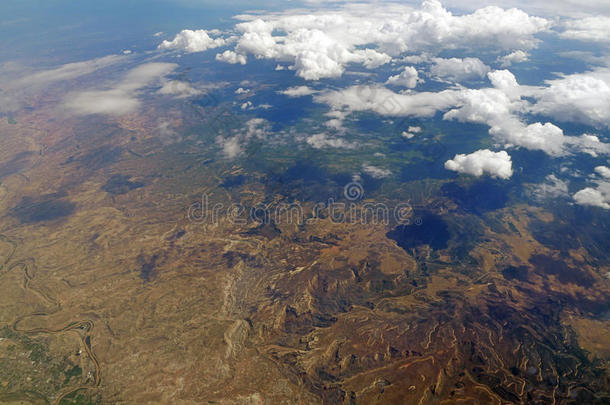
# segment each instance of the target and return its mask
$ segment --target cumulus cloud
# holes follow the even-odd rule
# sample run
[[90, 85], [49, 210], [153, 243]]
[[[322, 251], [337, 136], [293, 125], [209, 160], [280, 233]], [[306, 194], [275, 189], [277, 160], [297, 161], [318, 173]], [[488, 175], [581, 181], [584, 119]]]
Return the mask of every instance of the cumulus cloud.
[[459, 82], [464, 80], [477, 79], [483, 78], [491, 69], [478, 58], [463, 58], [465, 59], [455, 58], [446, 59], [440, 58], [434, 58], [433, 60], [434, 64], [430, 67], [430, 73], [437, 78]]
[[594, 169], [596, 173], [604, 178], [610, 179], [610, 168], [609, 168], [605, 166], [598, 166]]
[[610, 144], [600, 141], [596, 135], [586, 134], [576, 137], [565, 137], [566, 144], [576, 151], [588, 154], [594, 157], [598, 157], [600, 155], [610, 155]]
[[490, 72], [489, 77], [495, 87], [480, 89], [448, 89], [436, 93], [424, 92], [396, 93], [380, 85], [366, 85], [354, 86], [341, 90], [325, 92], [315, 96], [316, 100], [330, 105], [334, 110], [361, 111], [373, 111], [379, 114], [389, 116], [406, 116], [429, 117], [440, 111], [448, 111], [444, 114], [443, 119], [488, 124], [490, 128], [490, 134], [508, 146], [520, 146], [535, 150], [542, 150], [549, 154], [558, 156], [566, 153], [566, 138], [560, 128], [550, 123], [526, 124], [515, 114], [525, 109], [527, 103], [521, 100], [521, 89], [513, 75], [509, 71]]
[[[259, 58], [265, 58], [276, 59], [280, 61], [291, 61], [298, 75], [308, 80], [316, 80], [327, 77], [340, 77], [348, 63], [360, 63], [369, 68], [375, 68], [390, 61], [391, 57], [371, 49], [357, 50], [343, 44], [344, 40], [340, 40], [319, 29], [301, 27], [297, 24], [286, 24], [277, 26], [272, 22], [267, 22], [259, 19], [254, 21], [240, 24], [236, 27], [244, 33], [235, 48], [238, 55], [252, 54]], [[287, 36], [273, 36], [272, 32], [277, 28], [287, 30]]]
[[[96, 114], [113, 115], [120, 115], [133, 112], [139, 107], [140, 101], [137, 94], [139, 90], [157, 81], [174, 70], [178, 65], [171, 63], [147, 63], [130, 70], [119, 82], [113, 85], [110, 89], [82, 91], [68, 94], [64, 101], [64, 106], [74, 113], [80, 115]], [[170, 86], [169, 89], [176, 87]]]
[[202, 29], [198, 30], [191, 30], [185, 29], [176, 35], [172, 41], [164, 40], [158, 47], [159, 49], [166, 50], [177, 50], [192, 53], [199, 52], [225, 45], [228, 41], [223, 38], [213, 38], [209, 36], [208, 31]]
[[315, 96], [316, 101], [330, 105], [334, 110], [361, 111], [373, 111], [381, 115], [390, 116], [409, 116], [426, 117], [433, 116], [436, 112], [458, 107], [444, 115], [448, 119], [458, 119], [471, 122], [489, 123], [496, 117], [505, 118], [510, 115], [511, 109], [518, 109], [520, 88], [513, 75], [507, 71], [496, 71], [489, 74], [490, 79], [495, 87], [477, 90], [460, 88], [456, 89], [449, 89], [438, 92], [413, 92], [397, 93], [378, 84], [362, 85], [351, 86], [345, 89], [326, 91]]
[[[314, 96], [315, 101], [327, 104], [335, 111], [340, 111], [344, 116], [352, 112], [363, 111], [372, 111], [385, 116], [405, 116], [428, 117], [444, 111], [443, 119], [485, 124], [490, 127], [489, 132], [496, 141], [503, 143], [505, 147], [522, 147], [533, 150], [541, 150], [552, 156], [560, 156], [575, 152], [583, 152], [593, 155], [610, 154], [610, 145], [602, 142], [595, 136], [586, 134], [581, 136], [566, 136], [561, 128], [550, 122], [537, 122], [530, 124], [525, 122], [523, 116], [531, 112], [540, 112], [540, 105], [530, 103], [527, 98], [541, 98], [549, 88], [545, 88], [519, 85], [513, 74], [507, 70], [488, 72], [488, 77], [493, 87], [477, 89], [458, 87], [451, 88], [438, 92], [419, 92], [409, 91], [397, 93], [378, 84], [352, 86], [345, 89], [325, 91]], [[593, 110], [585, 112], [591, 116], [596, 111], [603, 115], [610, 114], [610, 111]], [[603, 94], [600, 100], [590, 101], [589, 104], [604, 103]], [[405, 137], [409, 138], [412, 132], [405, 131]]]
[[588, 17], [575, 20], [569, 20], [564, 23], [565, 30], [560, 33], [560, 37], [570, 39], [591, 42], [599, 42], [610, 43], [610, 16], [601, 16]]
[[295, 86], [279, 92], [281, 94], [285, 95], [289, 97], [299, 97], [311, 95], [318, 93], [318, 91], [310, 88], [307, 86]]
[[246, 56], [242, 54], [238, 54], [231, 50], [227, 50], [222, 53], [217, 54], [215, 58], [216, 58], [216, 60], [232, 64], [240, 64], [245, 65], [247, 62], [247, 58]]
[[484, 174], [488, 174], [493, 177], [504, 179], [510, 178], [513, 174], [511, 158], [506, 151], [494, 152], [486, 149], [477, 151], [467, 155], [463, 154], [458, 154], [452, 159], [445, 162], [445, 168], [449, 170], [472, 175], [478, 177]]
[[336, 110], [345, 109], [349, 111], [373, 111], [379, 114], [389, 116], [409, 116], [428, 117], [433, 115], [438, 111], [443, 110], [455, 105], [458, 101], [459, 91], [453, 90], [445, 90], [437, 93], [431, 92], [423, 92], [402, 94], [394, 92], [380, 85], [358, 85], [343, 89], [323, 92], [315, 96], [316, 101], [328, 104]]
[[400, 74], [392, 76], [390, 76], [386, 82], [386, 84], [401, 86], [409, 88], [415, 88], [419, 82], [424, 80], [419, 79], [417, 70], [411, 66], [406, 66]]
[[169, 80], [164, 82], [162, 87], [159, 89], [159, 93], [165, 95], [170, 95], [174, 96], [178, 98], [186, 98], [196, 96], [202, 94], [202, 91], [197, 89], [193, 88], [191, 84], [187, 82], [174, 80]]
[[520, 146], [533, 150], [542, 150], [551, 155], [557, 156], [565, 154], [565, 138], [562, 129], [550, 123], [536, 123], [528, 125], [522, 122], [520, 118], [513, 113], [523, 105], [519, 99], [512, 99], [499, 89], [488, 89], [472, 90], [464, 90], [460, 95], [461, 106], [444, 114], [444, 119], [454, 119], [464, 122], [484, 123], [490, 126], [490, 134], [508, 146]]
[[330, 119], [324, 123], [327, 127], [335, 130], [341, 132], [345, 132], [345, 128], [343, 127], [343, 123], [348, 113], [342, 111], [336, 110], [332, 110], [324, 115], [330, 118]]
[[[590, 117], [595, 115], [596, 111], [600, 113], [599, 120], [603, 120], [602, 116], [610, 113], [595, 109], [583, 111], [583, 106], [576, 107], [576, 101], [570, 101], [570, 97], [566, 94], [564, 99], [559, 99], [556, 91], [549, 88], [537, 88], [519, 85], [513, 74], [506, 70], [490, 72], [488, 76], [494, 87], [489, 89], [463, 90], [460, 95], [460, 106], [444, 114], [444, 119], [456, 119], [460, 121], [484, 123], [490, 126], [490, 133], [498, 140], [503, 142], [508, 146], [520, 146], [534, 150], [541, 150], [552, 156], [559, 156], [574, 152], [583, 152], [594, 156], [610, 153], [610, 145], [602, 142], [595, 136], [586, 134], [579, 136], [565, 136], [562, 129], [551, 123], [541, 123], [525, 124], [519, 114], [534, 112], [559, 117], [554, 111], [558, 111], [560, 106], [572, 105], [573, 111], [564, 113], [580, 117], [585, 113]], [[532, 105], [521, 97], [525, 96], [539, 98], [538, 103]], [[605, 104], [603, 93], [598, 100], [589, 101], [589, 105]], [[572, 100], [579, 99], [584, 96], [572, 95]]]
[[431, 56], [426, 52], [421, 52], [423, 53], [407, 55], [396, 60], [403, 63], [412, 64], [421, 64], [430, 62], [431, 58]]
[[294, 10], [273, 14], [240, 15], [236, 17], [244, 21], [235, 27], [239, 33], [232, 57], [252, 55], [257, 58], [272, 59], [282, 63], [290, 63], [298, 76], [308, 80], [338, 77], [342, 75], [347, 65], [356, 63], [372, 70], [405, 52], [439, 51], [449, 49], [491, 46], [502, 49], [530, 49], [538, 43], [534, 35], [548, 29], [551, 24], [547, 19], [532, 17], [517, 9], [504, 10], [498, 7], [486, 7], [465, 15], [454, 15], [448, 11], [436, 0], [425, 0], [418, 9], [405, 4], [363, 3], [344, 4], [334, 10], [308, 11]]
[[603, 185], [604, 187], [593, 188], [589, 187], [583, 189], [574, 194], [573, 198], [576, 203], [580, 205], [600, 207], [606, 209], [610, 209], [610, 183], [604, 183]]
[[506, 70], [497, 70], [491, 72], [487, 75], [493, 87], [500, 90], [512, 100], [520, 98], [521, 89], [514, 75], [510, 71]]
[[374, 178], [378, 179], [385, 178], [391, 176], [392, 172], [391, 171], [387, 169], [383, 169], [372, 165], [367, 164], [363, 164], [362, 166], [362, 170], [367, 174]]
[[534, 112], [552, 117], [561, 121], [574, 121], [598, 127], [610, 128], [610, 69], [606, 68], [588, 72], [563, 76], [561, 78], [548, 81], [549, 86], [542, 89], [535, 95], [537, 102], [533, 108]]
[[408, 129], [408, 131], [403, 131], [401, 134], [404, 138], [409, 139], [411, 139], [415, 137], [415, 134], [421, 133], [421, 127], [415, 126], [409, 126]]
[[565, 145], [566, 139], [562, 129], [551, 123], [535, 123], [527, 125], [519, 117], [516, 113], [523, 112], [528, 107], [527, 103], [520, 98], [524, 90], [518, 84], [514, 76], [507, 70], [490, 72], [488, 76], [494, 87], [474, 90], [466, 89], [461, 91], [459, 97], [459, 107], [451, 110], [444, 114], [444, 119], [454, 119], [464, 122], [484, 123], [490, 126], [490, 134], [508, 146], [519, 146], [534, 150], [541, 150], [553, 156], [558, 156], [566, 153]]
[[508, 67], [515, 63], [521, 63], [529, 60], [529, 53], [522, 50], [518, 50], [498, 58], [498, 62], [500, 63], [501, 67]]
[[573, 198], [576, 203], [580, 205], [599, 207], [605, 209], [610, 209], [610, 168], [603, 166], [598, 166], [594, 169], [599, 178], [593, 181], [596, 187], [587, 187], [574, 194]]
[[558, 156], [566, 153], [564, 147], [566, 139], [562, 129], [551, 123], [542, 123], [538, 122], [526, 126], [519, 121], [515, 120], [513, 125], [508, 124], [501, 128], [492, 128], [490, 132], [501, 136], [506, 142], [521, 146], [533, 150], [540, 150], [544, 151], [550, 155]]
[[233, 159], [243, 153], [243, 150], [238, 136], [234, 136], [229, 138], [217, 137], [217, 142], [222, 150], [222, 154], [228, 159]]
[[[537, 15], [554, 17], [562, 16], [571, 18], [592, 15], [610, 15], [610, 4], [605, 0], [590, 0], [586, 2], [575, 0], [555, 0], [551, 2], [547, 0], [488, 0], [484, 3], [491, 5], [498, 5], [504, 7], [515, 7]], [[447, 6], [465, 10], [472, 10], [480, 7], [481, 3], [479, 0], [445, 0]]]

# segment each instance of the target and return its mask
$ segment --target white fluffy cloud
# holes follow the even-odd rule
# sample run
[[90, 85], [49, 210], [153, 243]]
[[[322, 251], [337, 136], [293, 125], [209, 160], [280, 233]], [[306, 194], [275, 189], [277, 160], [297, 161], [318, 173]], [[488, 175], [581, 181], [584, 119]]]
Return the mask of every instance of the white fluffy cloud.
[[541, 150], [553, 156], [558, 156], [567, 153], [565, 148], [566, 138], [560, 128], [550, 123], [535, 123], [528, 125], [523, 122], [517, 114], [527, 109], [528, 103], [521, 99], [522, 93], [526, 90], [519, 86], [514, 76], [507, 70], [490, 72], [488, 75], [494, 87], [475, 90], [468, 89], [461, 91], [459, 107], [449, 111], [444, 115], [444, 119], [454, 119], [464, 122], [484, 123], [490, 126], [490, 133], [498, 140], [509, 146], [519, 146], [534, 150]]
[[[547, 0], [487, 0], [483, 3], [490, 6], [497, 6], [505, 8], [518, 8], [532, 14], [551, 17], [564, 16], [570, 18], [593, 15], [610, 15], [610, 5], [607, 0], [590, 0], [586, 2], [579, 0], [555, 0], [551, 2]], [[468, 11], [480, 8], [482, 3], [481, 0], [444, 0], [443, 4], [450, 8]], [[305, 0], [306, 3], [316, 4], [334, 2], [348, 2], [351, 0]], [[409, 3], [414, 3], [418, 0], [408, 0]]]
[[513, 52], [498, 58], [498, 62], [500, 63], [501, 67], [508, 67], [515, 63], [521, 63], [529, 60], [530, 55], [526, 52], [522, 50], [517, 50]]
[[523, 123], [513, 112], [522, 105], [519, 100], [510, 100], [507, 95], [496, 89], [483, 89], [479, 90], [466, 90], [461, 95], [462, 106], [452, 110], [443, 115], [445, 119], [456, 119], [463, 122], [471, 122], [484, 123], [490, 126], [490, 133], [498, 140], [509, 146], [520, 146], [533, 150], [542, 150], [551, 155], [558, 156], [566, 153], [564, 146], [565, 138], [562, 129], [550, 123], [536, 123], [528, 125]]
[[436, 93], [430, 92], [406, 93], [407, 94], [396, 93], [380, 85], [358, 85], [335, 91], [327, 91], [315, 96], [316, 101], [328, 104], [336, 110], [344, 109], [350, 111], [373, 111], [379, 114], [389, 116], [411, 116], [428, 117], [433, 115], [438, 111], [443, 110], [455, 105], [458, 101], [459, 91], [453, 90], [447, 90]]
[[[522, 147], [533, 150], [541, 150], [552, 156], [560, 156], [575, 152], [583, 152], [593, 155], [610, 154], [610, 145], [603, 143], [595, 136], [586, 134], [581, 136], [566, 136], [561, 128], [549, 122], [536, 122], [528, 125], [521, 116], [532, 111], [540, 113], [538, 104], [533, 105], [523, 97], [540, 97], [549, 89], [529, 86], [520, 86], [512, 73], [507, 70], [489, 72], [488, 76], [493, 87], [477, 89], [469, 89], [461, 87], [452, 88], [438, 92], [420, 92], [408, 91], [401, 93], [394, 92], [380, 85], [359, 85], [340, 90], [327, 91], [314, 96], [316, 101], [328, 104], [335, 111], [341, 111], [343, 116], [355, 111], [372, 111], [385, 116], [406, 116], [429, 117], [441, 111], [445, 111], [443, 119], [485, 124], [491, 127], [489, 131], [496, 141], [500, 142], [507, 147]], [[597, 111], [601, 114], [610, 114], [610, 111], [593, 110], [586, 112], [590, 115]], [[604, 103], [603, 97], [590, 103]], [[411, 132], [406, 132], [404, 137], [410, 137]], [[563, 100], [564, 104], [570, 100]]]
[[445, 162], [445, 168], [449, 170], [472, 175], [478, 177], [488, 173], [490, 176], [505, 179], [510, 178], [513, 174], [511, 158], [506, 151], [494, 152], [486, 149], [477, 151], [467, 155], [463, 154], [458, 154], [452, 159]]
[[610, 128], [610, 69], [599, 69], [595, 71], [569, 75], [547, 82], [550, 86], [543, 89], [536, 95], [537, 103], [533, 108], [534, 112], [552, 117], [562, 121], [573, 121], [588, 124], [593, 126]]
[[411, 66], [406, 66], [400, 74], [392, 76], [390, 76], [386, 82], [386, 84], [401, 86], [409, 88], [415, 88], [419, 82], [421, 82], [424, 80], [419, 79], [417, 70]]
[[491, 69], [478, 58], [463, 58], [465, 59], [455, 58], [444, 59], [442, 58], [434, 58], [433, 60], [434, 64], [431, 66], [430, 71], [432, 75], [438, 78], [459, 82], [465, 80], [483, 78]]
[[299, 97], [311, 95], [318, 93], [319, 92], [313, 89], [312, 89], [307, 86], [295, 86], [279, 92], [281, 94], [285, 95], [289, 97]]
[[174, 96], [178, 98], [184, 98], [196, 96], [202, 94], [202, 91], [194, 88], [190, 83], [182, 81], [173, 80], [169, 80], [162, 84], [164, 85], [159, 89], [159, 93], [165, 95], [170, 95]]
[[422, 130], [421, 127], [417, 126], [409, 126], [408, 129], [408, 131], [403, 131], [401, 134], [404, 138], [409, 139], [411, 139], [415, 137], [415, 134], [421, 133]]
[[521, 90], [519, 85], [514, 75], [510, 71], [506, 70], [497, 70], [491, 72], [487, 75], [493, 87], [502, 91], [508, 98], [512, 100], [520, 98], [521, 94]]
[[600, 207], [606, 209], [610, 209], [610, 183], [605, 183], [597, 188], [593, 188], [589, 187], [583, 189], [574, 194], [573, 198], [576, 203], [580, 205]]
[[217, 142], [221, 148], [223, 156], [228, 159], [233, 159], [237, 157], [243, 153], [243, 150], [239, 136], [235, 136], [227, 138], [220, 137], [217, 137]]
[[391, 58], [405, 52], [438, 51], [450, 49], [490, 46], [508, 50], [533, 48], [537, 42], [533, 35], [548, 29], [551, 24], [549, 20], [530, 16], [517, 9], [504, 10], [498, 7], [486, 7], [466, 15], [454, 15], [448, 11], [436, 0], [425, 0], [419, 8], [397, 3], [379, 3], [371, 4], [357, 3], [345, 4], [334, 10], [311, 11], [293, 10], [282, 13], [263, 15], [243, 15], [236, 17], [245, 22], [236, 25], [236, 29], [240, 34], [232, 55], [224, 59], [235, 59], [239, 54], [245, 58], [249, 53], [257, 58], [271, 59], [291, 64], [297, 75], [308, 80], [337, 77], [341, 76], [349, 64], [357, 63], [372, 69], [389, 62]]
[[603, 166], [596, 166], [595, 171], [600, 178], [592, 182], [595, 183], [596, 187], [587, 187], [574, 194], [573, 198], [576, 203], [580, 205], [600, 207], [606, 209], [610, 209], [610, 168]]
[[174, 50], [178, 50], [191, 53], [206, 51], [208, 49], [214, 48], [225, 45], [228, 41], [223, 38], [213, 38], [209, 36], [208, 31], [200, 29], [201, 30], [191, 30], [185, 29], [176, 35], [172, 41], [164, 40], [158, 47], [159, 49]]
[[588, 17], [576, 20], [569, 20], [564, 23], [565, 29], [560, 35], [563, 38], [572, 39], [590, 42], [601, 42], [610, 43], [610, 16], [596, 16], [594, 17]]
[[610, 179], [610, 168], [609, 168], [605, 166], [598, 166], [594, 169], [596, 173], [604, 178], [609, 179]]
[[367, 174], [374, 178], [378, 179], [385, 178], [391, 176], [392, 172], [390, 170], [381, 168], [368, 164], [363, 164], [362, 166], [362, 170]]
[[[68, 94], [64, 102], [64, 106], [76, 114], [81, 115], [95, 114], [112, 115], [121, 115], [135, 111], [140, 106], [140, 101], [137, 94], [139, 90], [162, 78], [174, 70], [178, 65], [171, 63], [147, 63], [130, 70], [123, 78], [122, 80], [115, 84], [110, 89], [82, 91]], [[174, 86], [170, 86], [167, 91]]]
[[245, 65], [247, 62], [247, 57], [244, 55], [235, 53], [235, 52], [231, 50], [227, 50], [222, 53], [217, 54], [215, 58], [216, 58], [216, 60], [232, 64], [240, 64]]
[[610, 155], [610, 144], [600, 141], [598, 137], [594, 135], [588, 134], [584, 134], [578, 137], [565, 137], [566, 144], [575, 150], [584, 153], [588, 154], [594, 157], [602, 155]]

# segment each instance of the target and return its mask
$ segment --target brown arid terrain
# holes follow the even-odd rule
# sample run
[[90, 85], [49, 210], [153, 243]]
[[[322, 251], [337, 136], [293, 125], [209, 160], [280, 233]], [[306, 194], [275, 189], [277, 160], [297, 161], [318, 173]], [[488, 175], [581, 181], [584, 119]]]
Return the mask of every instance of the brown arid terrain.
[[[26, 112], [0, 124], [0, 402], [13, 404], [473, 404], [610, 404], [610, 317], [610, 281], [605, 276], [610, 268], [597, 266], [585, 248], [564, 251], [539, 242], [531, 232], [532, 224], [561, 220], [541, 208], [511, 205], [478, 216], [463, 210], [434, 183], [426, 191], [407, 184], [384, 202], [425, 208], [412, 210], [410, 225], [391, 223], [342, 223], [323, 217], [302, 221], [234, 221], [225, 212], [213, 222], [189, 219], [187, 210], [206, 193], [212, 203], [239, 203], [248, 207], [285, 200], [282, 189], [270, 187], [265, 172], [248, 171], [248, 181], [228, 186], [226, 181], [245, 172], [243, 165], [215, 159], [209, 143], [192, 141], [189, 134], [157, 137], [155, 107], [116, 120], [55, 117], [42, 99], [35, 113]], [[445, 244], [401, 242], [401, 236], [433, 224], [447, 234]], [[188, 128], [192, 106], [172, 111], [176, 124]], [[315, 201], [299, 201], [309, 213]]]

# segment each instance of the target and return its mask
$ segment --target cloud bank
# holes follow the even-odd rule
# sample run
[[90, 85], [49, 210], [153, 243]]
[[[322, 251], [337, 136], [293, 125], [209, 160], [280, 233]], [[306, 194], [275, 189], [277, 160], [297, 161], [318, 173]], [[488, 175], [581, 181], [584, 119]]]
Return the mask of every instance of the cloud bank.
[[349, 64], [358, 64], [368, 69], [374, 69], [389, 62], [402, 53], [426, 51], [436, 53], [446, 50], [490, 46], [506, 50], [530, 49], [537, 45], [535, 34], [548, 30], [552, 22], [543, 18], [530, 16], [521, 10], [513, 9], [506, 10], [493, 6], [481, 8], [470, 14], [455, 15], [445, 9], [438, 0], [425, 0], [419, 8], [397, 3], [359, 3], [345, 4], [333, 10], [310, 11], [294, 10], [272, 14], [249, 14], [237, 16], [242, 22], [236, 25], [237, 38], [212, 38], [206, 30], [184, 30], [172, 40], [161, 43], [159, 49], [177, 49], [187, 52], [198, 52], [225, 45], [235, 39], [236, 43], [233, 48], [217, 55], [218, 60], [230, 63], [247, 63], [247, 56], [251, 55], [258, 59], [269, 59], [289, 64], [299, 77], [309, 80], [341, 77]]

